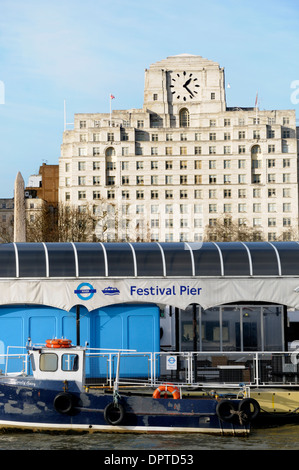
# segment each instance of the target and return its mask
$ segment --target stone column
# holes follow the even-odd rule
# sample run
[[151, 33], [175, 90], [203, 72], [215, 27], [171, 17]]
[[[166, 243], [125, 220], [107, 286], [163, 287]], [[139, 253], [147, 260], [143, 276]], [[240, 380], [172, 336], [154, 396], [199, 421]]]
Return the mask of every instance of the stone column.
[[20, 172], [17, 175], [15, 182], [14, 195], [14, 242], [26, 242], [26, 225], [25, 206], [24, 181], [22, 176]]

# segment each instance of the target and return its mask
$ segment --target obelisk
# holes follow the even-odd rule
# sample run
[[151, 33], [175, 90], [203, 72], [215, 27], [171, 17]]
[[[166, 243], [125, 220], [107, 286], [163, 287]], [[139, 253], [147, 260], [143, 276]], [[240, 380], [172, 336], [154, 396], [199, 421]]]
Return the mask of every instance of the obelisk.
[[14, 195], [14, 242], [26, 242], [26, 228], [25, 205], [24, 181], [22, 176], [20, 172], [17, 175], [15, 182]]

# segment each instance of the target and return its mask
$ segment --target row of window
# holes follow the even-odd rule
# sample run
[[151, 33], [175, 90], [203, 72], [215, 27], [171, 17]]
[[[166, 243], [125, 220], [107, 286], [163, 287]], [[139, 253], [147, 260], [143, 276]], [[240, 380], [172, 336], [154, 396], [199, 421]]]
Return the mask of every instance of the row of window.
[[[231, 146], [224, 146], [220, 149], [218, 146], [212, 145], [205, 149], [202, 148], [202, 146], [196, 146], [191, 150], [184, 146], [179, 147], [179, 149], [174, 151], [173, 147], [165, 147], [164, 152], [165, 153], [161, 153], [161, 149], [157, 147], [151, 147], [149, 151], [145, 151], [144, 147], [136, 146], [136, 155], [145, 155], [148, 153], [150, 155], [200, 155], [208, 154], [209, 155], [219, 154], [218, 155], [234, 154], [232, 153], [243, 154], [248, 153], [248, 150], [245, 145], [238, 145], [235, 153]], [[268, 144], [267, 153], [289, 153], [289, 146], [287, 142], [282, 141], [281, 150], [277, 148], [276, 144]], [[78, 156], [88, 156], [88, 149], [80, 147], [78, 149]], [[129, 155], [129, 147], [122, 147], [121, 152], [122, 156]], [[92, 156], [102, 155], [99, 148], [93, 148], [93, 152]], [[107, 150], [105, 154], [107, 157]], [[113, 156], [116, 154], [113, 152]], [[249, 151], [252, 153], [252, 150]]]
[[[150, 162], [150, 170], [156, 170], [161, 169], [161, 163], [166, 171], [174, 168], [174, 163], [171, 159], [163, 162], [155, 161], [148, 162], [140, 161], [136, 161], [135, 166], [136, 170], [143, 170]], [[179, 160], [179, 169], [182, 170], [187, 169], [191, 170], [190, 165], [194, 170], [198, 170], [202, 169], [202, 160]], [[224, 160], [208, 160], [208, 169], [215, 169], [221, 165], [225, 169], [232, 168], [232, 162], [234, 165], [235, 160], [226, 159]], [[275, 168], [280, 160], [275, 159], [267, 159], [266, 164], [268, 168]], [[131, 170], [129, 160], [120, 162], [122, 172]], [[251, 159], [251, 168], [262, 168], [262, 160]], [[87, 163], [84, 161], [77, 162], [77, 171], [87, 171]], [[117, 170], [116, 162], [112, 161], [106, 161], [106, 170]], [[282, 158], [282, 168], [289, 168], [291, 164], [291, 158]], [[246, 167], [246, 159], [239, 159], [237, 162], [237, 167], [241, 169]], [[92, 167], [93, 171], [100, 170], [101, 166], [100, 162], [91, 162], [93, 163]], [[65, 172], [69, 172], [71, 169], [71, 163], [65, 163]]]
[[[207, 136], [201, 132], [197, 132], [193, 134], [183, 132], [185, 133], [175, 134], [175, 137], [179, 137], [179, 141], [198, 141], [207, 140], [214, 141], [218, 140], [223, 141], [231, 141], [231, 132], [225, 132], [220, 136], [215, 132], [210, 132]], [[266, 136], [262, 135], [260, 129], [255, 130], [250, 130], [250, 136], [249, 131], [239, 130], [234, 137], [234, 139], [242, 140], [249, 139], [260, 139], [261, 137], [271, 139], [275, 138], [275, 129], [267, 129], [267, 133]], [[110, 142], [114, 142], [119, 140], [124, 141], [129, 141], [129, 134], [126, 132], [121, 132], [120, 135], [113, 132], [107, 132], [105, 138], [101, 133], [92, 134], [92, 142], [99, 142], [103, 141]], [[173, 141], [173, 134], [167, 132], [165, 136], [157, 133], [145, 134], [138, 133], [135, 138], [142, 141], [146, 140], [157, 141], [161, 140], [164, 141]], [[292, 134], [290, 129], [282, 129], [281, 133], [279, 132], [278, 138], [289, 139]], [[80, 142], [86, 142], [89, 140], [87, 134], [80, 134], [79, 138]]]
[[[229, 174], [225, 174], [220, 177], [216, 175], [207, 175], [206, 177], [202, 175], [166, 175], [164, 176], [152, 175], [148, 181], [143, 175], [131, 176], [125, 175], [121, 177], [121, 185], [145, 185], [146, 183], [152, 185], [188, 185], [211, 184], [233, 184], [234, 175]], [[280, 182], [285, 183], [292, 183], [292, 173], [285, 173], [277, 175], [274, 173], [269, 173], [267, 176], [267, 183], [271, 184]], [[111, 175], [107, 175], [104, 184], [106, 186], [116, 186], [116, 177]], [[253, 174], [250, 179], [251, 184], [261, 184], [263, 179], [261, 174]], [[248, 184], [248, 175], [244, 174], [239, 174], [237, 177], [237, 184]], [[87, 176], [79, 176], [77, 180], [77, 186], [87, 186]], [[92, 183], [95, 187], [101, 185], [101, 180], [100, 176], [92, 176]], [[65, 180], [65, 187], [71, 187], [71, 180], [68, 176]]]
[[[220, 120], [210, 119], [209, 122], [210, 127], [215, 127], [217, 124], [226, 127], [237, 124], [237, 125], [242, 126], [246, 125], [247, 123], [252, 124], [260, 124], [260, 117], [255, 117], [249, 116], [248, 120], [243, 117], [233, 121], [229, 118], [225, 118]], [[102, 126], [106, 127], [108, 123], [108, 125], [113, 124], [111, 125], [120, 124], [115, 122], [111, 123], [107, 119], [103, 120], [93, 120], [93, 127], [98, 128]], [[186, 123], [187, 125], [189, 121], [189, 111], [185, 108], [180, 111], [180, 123], [182, 124]], [[88, 126], [87, 120], [79, 120], [79, 129], [86, 129]], [[120, 119], [120, 122], [123, 127], [130, 127], [131, 125], [130, 120]], [[277, 119], [274, 117], [267, 117], [267, 121], [268, 125], [276, 124]], [[279, 121], [285, 126], [290, 124], [290, 119], [286, 116]], [[144, 120], [140, 119], [136, 121], [136, 128], [144, 128]]]
[[[277, 212], [282, 209], [283, 212], [291, 212], [292, 207], [290, 202], [284, 202], [279, 208], [275, 202], [268, 203], [268, 213]], [[157, 190], [151, 190], [151, 195], [150, 193], [151, 200], [157, 200], [161, 198], [162, 194]], [[230, 213], [233, 211], [233, 205], [229, 203], [225, 203], [222, 208], [221, 212]], [[252, 212], [262, 212], [264, 208], [261, 203], [253, 203], [252, 208]], [[210, 213], [215, 212], [213, 213], [219, 212], [219, 207], [217, 203], [210, 203], [208, 207]], [[245, 203], [238, 203], [238, 212], [247, 212], [248, 210], [249, 204]], [[174, 192], [171, 190], [164, 190], [164, 198], [170, 200], [174, 199]], [[179, 190], [179, 199], [189, 199], [189, 194], [187, 190]], [[87, 199], [87, 191], [78, 191], [77, 196], [80, 201]], [[99, 191], [93, 191], [92, 196], [93, 200], [98, 200], [102, 199], [101, 192]], [[144, 200], [144, 191], [136, 191], [135, 196], [136, 200]], [[130, 191], [122, 191], [121, 196], [123, 200], [130, 200]], [[115, 191], [107, 191], [107, 199], [115, 199]], [[65, 200], [70, 201], [71, 197], [69, 192], [65, 192]], [[199, 195], [197, 191], [194, 191], [194, 199], [199, 199]]]

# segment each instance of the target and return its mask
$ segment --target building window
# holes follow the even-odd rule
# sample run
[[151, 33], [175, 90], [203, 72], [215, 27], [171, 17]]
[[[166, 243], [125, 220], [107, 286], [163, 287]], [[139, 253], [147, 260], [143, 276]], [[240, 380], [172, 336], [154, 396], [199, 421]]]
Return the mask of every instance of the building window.
[[187, 184], [187, 175], [181, 175], [180, 178], [180, 184], [184, 185]]
[[187, 162], [186, 160], [182, 160], [181, 162], [180, 160], [180, 169], [187, 169]]
[[187, 155], [187, 147], [180, 147], [180, 155]]
[[84, 191], [79, 191], [78, 194], [78, 198], [79, 200], [86, 199], [86, 192]]
[[93, 191], [93, 199], [96, 200], [101, 198], [101, 196], [100, 191]]
[[186, 108], [182, 108], [179, 114], [179, 121], [180, 127], [189, 127], [189, 112]]

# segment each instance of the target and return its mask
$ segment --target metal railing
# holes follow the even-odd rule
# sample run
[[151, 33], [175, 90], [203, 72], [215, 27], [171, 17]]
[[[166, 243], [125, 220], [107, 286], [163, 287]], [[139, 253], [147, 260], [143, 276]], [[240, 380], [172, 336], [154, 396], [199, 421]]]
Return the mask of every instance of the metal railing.
[[[243, 385], [255, 387], [274, 386], [299, 386], [299, 367], [292, 352], [223, 352], [219, 353], [213, 352], [171, 352], [147, 353], [131, 353], [107, 354], [101, 358], [106, 360], [105, 373], [103, 368], [101, 376], [98, 380], [90, 367], [88, 382], [100, 383], [112, 386], [116, 377], [120, 385], [155, 386], [160, 383], [169, 382], [189, 387], [211, 386], [224, 387], [231, 386], [233, 387]], [[119, 369], [119, 375], [116, 374]]]
[[[172, 383], [188, 387], [233, 387], [243, 385], [251, 387], [283, 386], [288, 387], [299, 387], [299, 359], [296, 351], [290, 352], [194, 352], [158, 352], [160, 353], [110, 350], [108, 351], [87, 349], [85, 354], [86, 358], [85, 371], [85, 380], [87, 385], [99, 385], [113, 387], [116, 380], [120, 385], [145, 386], [154, 387], [162, 383]], [[22, 374], [30, 374], [29, 355], [25, 353], [19, 348], [15, 354], [0, 355], [0, 371], [1, 375]]]

